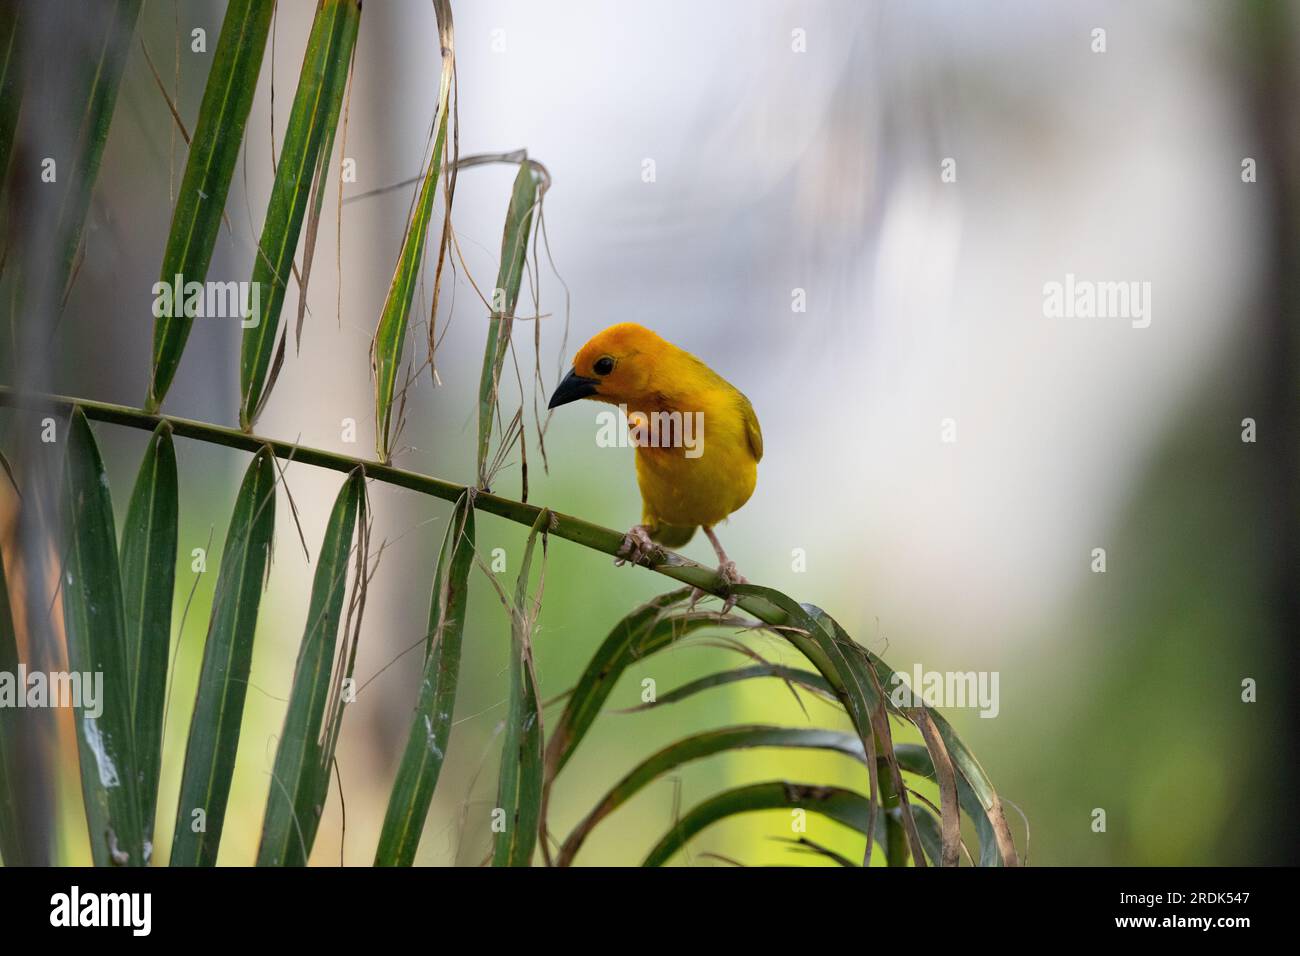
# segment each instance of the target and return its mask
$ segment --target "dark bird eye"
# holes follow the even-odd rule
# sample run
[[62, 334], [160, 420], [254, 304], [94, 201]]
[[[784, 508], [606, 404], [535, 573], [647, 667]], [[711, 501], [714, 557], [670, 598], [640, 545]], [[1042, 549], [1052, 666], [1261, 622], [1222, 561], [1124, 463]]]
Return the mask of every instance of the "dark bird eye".
[[609, 374], [614, 369], [615, 361], [612, 357], [604, 356], [597, 360], [594, 364], [593, 369], [596, 374], [601, 376]]

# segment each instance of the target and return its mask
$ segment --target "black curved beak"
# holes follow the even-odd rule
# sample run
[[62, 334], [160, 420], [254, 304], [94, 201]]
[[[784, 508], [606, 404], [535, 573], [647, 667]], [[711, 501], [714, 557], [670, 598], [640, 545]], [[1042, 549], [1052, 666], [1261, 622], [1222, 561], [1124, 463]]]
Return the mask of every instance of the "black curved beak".
[[577, 375], [576, 371], [571, 370], [569, 374], [562, 380], [549, 401], [548, 410], [595, 394], [600, 380]]

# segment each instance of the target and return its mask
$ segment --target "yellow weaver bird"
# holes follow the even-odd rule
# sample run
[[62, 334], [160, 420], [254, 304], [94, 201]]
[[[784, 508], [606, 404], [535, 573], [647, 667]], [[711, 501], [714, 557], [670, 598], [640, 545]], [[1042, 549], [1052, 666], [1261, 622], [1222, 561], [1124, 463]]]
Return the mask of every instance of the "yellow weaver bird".
[[747, 502], [756, 485], [757, 465], [764, 451], [759, 422], [748, 398], [697, 358], [644, 327], [633, 323], [621, 323], [598, 333], [577, 352], [571, 372], [560, 382], [548, 405], [551, 409], [584, 398], [624, 407], [636, 456], [636, 471], [643, 504], [642, 521], [626, 534], [619, 557], [636, 563], [655, 549], [655, 544], [680, 549], [702, 526], [717, 554], [720, 575], [727, 584], [745, 583], [715, 535], [714, 527]]

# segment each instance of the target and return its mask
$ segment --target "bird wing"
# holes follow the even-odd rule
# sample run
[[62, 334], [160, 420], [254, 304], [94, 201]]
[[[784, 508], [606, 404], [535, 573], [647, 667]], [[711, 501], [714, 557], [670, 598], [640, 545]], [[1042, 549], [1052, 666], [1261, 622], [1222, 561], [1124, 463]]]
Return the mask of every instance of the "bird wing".
[[761, 461], [763, 454], [763, 440], [760, 426], [755, 412], [747, 397], [738, 392], [740, 399], [740, 408], [744, 423], [748, 442], [756, 462]]
[[761, 461], [763, 453], [763, 442], [761, 430], [756, 414], [748, 398], [699, 358], [678, 348], [676, 353], [686, 362], [686, 367], [718, 393], [734, 393], [736, 404], [744, 423], [747, 440], [755, 461]]

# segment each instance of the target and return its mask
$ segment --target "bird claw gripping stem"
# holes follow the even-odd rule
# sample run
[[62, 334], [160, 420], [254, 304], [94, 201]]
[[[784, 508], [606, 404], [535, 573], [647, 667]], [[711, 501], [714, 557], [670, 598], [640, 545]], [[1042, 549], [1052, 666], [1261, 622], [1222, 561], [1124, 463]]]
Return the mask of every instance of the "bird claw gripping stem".
[[618, 567], [628, 563], [639, 564], [645, 559], [660, 550], [651, 539], [645, 527], [639, 524], [630, 529], [624, 537], [615, 562]]
[[[725, 560], [719, 565], [718, 574], [720, 579], [728, 589], [741, 585], [750, 583], [738, 571], [734, 561]], [[725, 595], [721, 615], [729, 614], [739, 599], [739, 595], [730, 591]]]
[[740, 574], [734, 561], [729, 560], [725, 560], [718, 566], [718, 575], [722, 582], [728, 587], [750, 583]]

